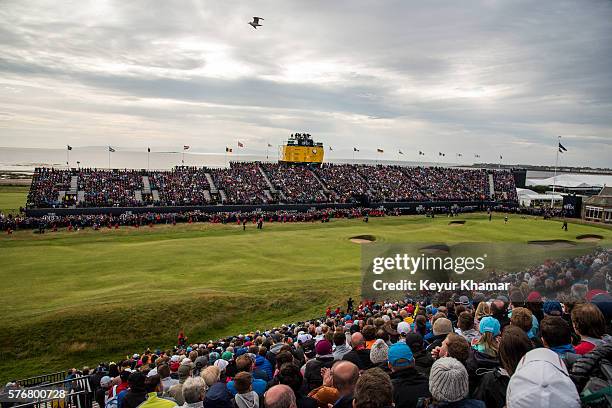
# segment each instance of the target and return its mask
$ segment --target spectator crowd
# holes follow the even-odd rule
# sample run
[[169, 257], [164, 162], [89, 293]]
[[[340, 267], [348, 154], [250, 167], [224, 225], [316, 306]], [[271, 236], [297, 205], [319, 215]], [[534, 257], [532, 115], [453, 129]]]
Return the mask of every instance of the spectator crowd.
[[[488, 171], [440, 167], [417, 167], [341, 164], [324, 164], [318, 167], [280, 163], [232, 162], [228, 168], [210, 168], [178, 167], [169, 171], [76, 169], [64, 170], [37, 168], [34, 174], [27, 204], [29, 208], [70, 207], [136, 207], [149, 205], [164, 206], [191, 206], [215, 204], [241, 204], [250, 205], [280, 203], [344, 203], [383, 202], [479, 201], [490, 199]], [[493, 171], [495, 199], [501, 202], [516, 202], [517, 198], [512, 173], [504, 171]], [[70, 189], [73, 176], [77, 181], [77, 189]]]
[[[102, 363], [94, 369], [70, 370], [69, 378], [86, 376], [91, 400], [107, 408], [165, 407], [208, 408], [216, 407], [321, 408], [338, 407], [366, 408], [443, 407], [491, 408], [607, 406], [611, 386], [609, 367], [612, 357], [611, 321], [612, 317], [612, 251], [599, 249], [588, 255], [552, 263], [513, 275], [511, 288], [507, 293], [479, 292], [421, 294], [401, 301], [363, 301], [358, 305], [350, 298], [345, 308], [330, 306], [320, 318], [213, 340], [192, 342], [180, 330], [176, 346], [163, 350], [147, 349], [116, 362]], [[563, 289], [567, 296], [560, 301], [537, 281], [554, 270], [558, 279], [562, 272], [577, 271], [573, 286]]]

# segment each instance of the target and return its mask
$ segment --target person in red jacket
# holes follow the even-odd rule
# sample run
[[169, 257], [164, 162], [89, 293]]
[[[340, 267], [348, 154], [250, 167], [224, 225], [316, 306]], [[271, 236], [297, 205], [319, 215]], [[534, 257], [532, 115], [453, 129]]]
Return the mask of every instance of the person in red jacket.
[[598, 307], [589, 303], [577, 305], [572, 311], [571, 316], [572, 323], [575, 331], [580, 337], [581, 341], [575, 348], [576, 353], [582, 355], [591, 351], [596, 347], [604, 343], [603, 337], [605, 336], [606, 330], [605, 319], [603, 314]]

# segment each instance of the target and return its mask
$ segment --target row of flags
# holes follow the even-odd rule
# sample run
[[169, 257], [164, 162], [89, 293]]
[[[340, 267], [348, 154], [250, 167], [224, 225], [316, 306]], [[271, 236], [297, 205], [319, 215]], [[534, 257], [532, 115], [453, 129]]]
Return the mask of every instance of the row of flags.
[[[559, 141], [558, 146], [558, 152], [561, 153], [567, 152], [567, 148], [565, 148]], [[240, 148], [244, 148], [246, 146], [239, 140], [236, 145]], [[113, 147], [109, 145], [107, 150], [112, 153], [117, 152]], [[233, 152], [233, 148], [226, 146], [225, 151], [227, 153]], [[376, 148], [377, 153], [384, 154], [384, 149], [380, 148]], [[186, 151], [190, 149], [190, 145], [183, 145], [183, 151]], [[446, 153], [442, 152], [438, 152], [438, 157], [445, 157]], [[419, 149], [418, 154], [420, 156], [424, 156], [427, 154]], [[67, 145], [67, 150], [69, 151], [73, 150], [73, 146]], [[353, 152], [361, 152], [357, 147], [353, 147]], [[404, 155], [401, 149], [397, 151], [399, 155]], [[473, 158], [480, 158], [480, 155], [475, 153]], [[273, 147], [273, 144], [267, 143], [267, 148]], [[463, 157], [463, 153], [455, 153], [459, 157]], [[329, 145], [329, 151], [333, 151], [333, 147]], [[151, 151], [150, 147], [148, 147], [146, 152], [150, 153]], [[498, 159], [503, 160], [503, 155], [500, 155]]]

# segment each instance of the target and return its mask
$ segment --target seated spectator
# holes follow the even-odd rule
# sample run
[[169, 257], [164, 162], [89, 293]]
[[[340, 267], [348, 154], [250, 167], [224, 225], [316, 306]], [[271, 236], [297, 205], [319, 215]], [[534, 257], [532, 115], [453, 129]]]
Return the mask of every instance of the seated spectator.
[[597, 306], [588, 303], [578, 305], [572, 310], [571, 317], [572, 323], [575, 331], [580, 337], [580, 342], [575, 348], [576, 353], [582, 355], [588, 353], [596, 347], [603, 344], [607, 341], [608, 337], [605, 332], [606, 328], [606, 324], [603, 314]]
[[431, 398], [427, 399], [420, 399], [417, 406], [465, 408], [486, 408], [483, 401], [472, 399], [468, 399], [469, 387], [468, 374], [463, 364], [451, 357], [445, 357], [435, 361], [432, 366], [429, 381], [429, 390], [431, 394]]
[[514, 326], [509, 326], [504, 331], [501, 337], [499, 347], [499, 351], [501, 366], [485, 373], [479, 382], [479, 385], [473, 394], [474, 398], [479, 399], [485, 402], [487, 408], [501, 408], [505, 406], [506, 402], [506, 390], [511, 377], [517, 365], [522, 357], [533, 348], [532, 343], [521, 328]]
[[429, 391], [427, 378], [417, 371], [415, 367], [415, 361], [411, 350], [406, 343], [398, 342], [389, 347], [388, 356], [388, 364], [391, 371], [390, 376], [393, 388], [393, 399], [396, 408], [411, 407], [415, 406], [419, 397], [429, 397]]
[[182, 398], [185, 402], [184, 403], [183, 408], [203, 408], [203, 401], [204, 401], [207, 389], [207, 386], [204, 380], [200, 377], [191, 377], [186, 379], [182, 387]]
[[389, 376], [379, 368], [375, 367], [367, 370], [361, 375], [356, 383], [354, 397], [353, 408], [393, 408], [393, 388]]
[[253, 390], [252, 385], [253, 378], [250, 373], [242, 371], [235, 376], [233, 380], [236, 393], [234, 397], [235, 405], [239, 408], [255, 408], [259, 407], [259, 395]]
[[540, 348], [529, 351], [520, 361], [508, 384], [506, 399], [507, 408], [536, 407], [577, 408], [581, 406], [579, 397], [576, 387], [570, 378], [566, 367], [562, 360], [557, 353], [545, 348]]

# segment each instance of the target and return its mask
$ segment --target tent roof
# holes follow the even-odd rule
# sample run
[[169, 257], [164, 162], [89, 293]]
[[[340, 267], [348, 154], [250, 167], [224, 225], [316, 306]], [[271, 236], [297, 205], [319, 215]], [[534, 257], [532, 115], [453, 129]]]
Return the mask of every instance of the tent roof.
[[526, 185], [531, 186], [551, 186], [554, 184], [559, 187], [572, 188], [600, 188], [606, 185], [612, 185], [612, 175], [575, 174], [560, 174], [555, 177], [551, 177], [542, 179], [527, 179]]

